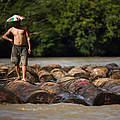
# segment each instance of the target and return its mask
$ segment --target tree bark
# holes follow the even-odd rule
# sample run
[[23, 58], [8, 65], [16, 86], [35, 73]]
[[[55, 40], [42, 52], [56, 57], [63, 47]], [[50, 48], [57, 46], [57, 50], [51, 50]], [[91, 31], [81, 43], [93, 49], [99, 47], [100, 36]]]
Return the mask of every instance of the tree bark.
[[42, 90], [38, 87], [27, 82], [19, 81], [13, 81], [15, 82], [11, 82], [7, 84], [4, 88], [4, 89], [9, 91], [13, 93], [20, 98], [21, 103], [45, 103], [47, 104], [56, 102], [56, 100], [54, 96], [54, 95], [48, 93], [47, 91], [43, 90]]

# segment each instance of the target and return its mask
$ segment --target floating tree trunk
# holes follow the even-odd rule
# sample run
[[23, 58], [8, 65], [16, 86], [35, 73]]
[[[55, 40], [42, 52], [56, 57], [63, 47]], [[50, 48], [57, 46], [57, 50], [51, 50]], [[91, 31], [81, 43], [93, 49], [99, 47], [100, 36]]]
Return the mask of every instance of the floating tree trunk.
[[[26, 74], [26, 78], [30, 83], [34, 83], [39, 81], [39, 80], [38, 76], [33, 67], [29, 66], [27, 68]], [[17, 76], [16, 71], [14, 66], [11, 66], [8, 71], [7, 76], [7, 78], [14, 78], [12, 77], [16, 78]], [[23, 66], [20, 66], [20, 76], [22, 76], [22, 68], [21, 67]]]
[[[70, 95], [72, 101], [75, 103], [77, 103], [87, 105], [104, 105], [109, 104], [120, 103], [120, 96], [110, 92], [104, 91], [100, 89], [99, 89], [92, 84], [86, 80], [82, 79], [72, 79], [68, 81], [68, 79], [65, 84], [65, 80], [63, 83], [60, 83], [63, 87], [69, 91], [70, 91], [71, 95], [71, 97]], [[70, 101], [70, 98], [69, 99]]]
[[68, 72], [73, 68], [76, 66], [63, 66], [63, 70], [66, 72]]
[[7, 84], [4, 88], [5, 89], [13, 93], [20, 98], [21, 102], [24, 103], [47, 103], [47, 104], [56, 102], [56, 101], [53, 95], [48, 93], [47, 91], [42, 90], [38, 87], [31, 84], [27, 82], [17, 81], [13, 81], [15, 82], [11, 82]]
[[0, 103], [17, 103], [15, 104], [21, 103], [20, 98], [17, 96], [12, 92], [3, 88], [1, 88], [0, 91]]
[[111, 73], [110, 78], [113, 79], [120, 79], [120, 70], [115, 70], [111, 71]]
[[107, 75], [106, 71], [105, 71], [102, 69], [98, 67], [97, 69], [97, 67], [95, 68], [92, 70], [91, 70], [90, 74], [90, 78], [92, 81], [98, 78], [105, 78]]
[[5, 78], [7, 74], [9, 67], [10, 66], [4, 65], [0, 65], [0, 79]]
[[57, 68], [61, 68], [59, 69], [63, 68], [58, 64], [49, 64], [51, 65], [46, 65], [41, 67], [40, 70], [45, 70], [49, 72], [54, 69]]
[[30, 66], [33, 70], [34, 72], [38, 73], [39, 72], [41, 67], [40, 64], [32, 64], [34, 65]]
[[100, 87], [107, 90], [115, 93], [120, 95], [120, 79], [116, 80], [112, 79], [113, 80], [105, 81], [98, 87]]
[[[16, 74], [15, 66], [12, 66], [8, 69], [7, 78], [16, 77], [17, 77], [17, 72]], [[20, 68], [20, 76], [21, 74], [21, 66]]]
[[56, 69], [51, 70], [51, 72], [50, 72], [56, 80], [61, 78], [64, 77], [65, 77], [66, 73], [63, 69], [54, 68]]
[[60, 84], [58, 84], [54, 82], [45, 82], [47, 83], [43, 83], [40, 87], [42, 89], [48, 91], [48, 93], [53, 94], [54, 94], [55, 98], [56, 98], [56, 102], [62, 102], [66, 99], [68, 99], [70, 95], [69, 92], [64, 91], [61, 87]]
[[81, 68], [83, 67], [75, 67], [71, 69], [68, 73], [69, 76], [77, 77], [84, 78], [89, 78], [89, 72], [86, 72], [86, 71]]
[[49, 71], [44, 70], [40, 70], [38, 74], [39, 78], [39, 82], [43, 83], [46, 82], [53, 81], [54, 79], [53, 75], [48, 72]]
[[105, 83], [105, 82], [109, 81], [113, 81], [115, 79], [107, 78], [99, 78], [97, 79], [92, 82], [95, 86], [99, 87]]
[[43, 83], [40, 87], [40, 89], [46, 90], [47, 91], [51, 94], [56, 94], [56, 95], [60, 93], [61, 91], [60, 85], [54, 82], [45, 82], [47, 83]]

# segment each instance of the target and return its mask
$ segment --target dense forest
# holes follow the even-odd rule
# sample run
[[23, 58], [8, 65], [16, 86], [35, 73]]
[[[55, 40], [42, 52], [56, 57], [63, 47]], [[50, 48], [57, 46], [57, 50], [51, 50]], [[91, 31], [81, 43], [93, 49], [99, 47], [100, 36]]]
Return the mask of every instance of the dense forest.
[[[0, 57], [10, 57], [11, 51], [11, 43], [7, 41], [2, 39], [1, 37], [12, 25], [12, 23], [7, 23], [6, 20], [10, 17], [15, 14], [20, 15], [26, 18], [20, 23], [27, 26], [29, 30], [31, 39], [32, 48], [32, 52], [31, 57], [60, 56], [120, 56], [120, 1], [118, 0], [0, 0]], [[9, 37], [13, 37], [11, 34]]]

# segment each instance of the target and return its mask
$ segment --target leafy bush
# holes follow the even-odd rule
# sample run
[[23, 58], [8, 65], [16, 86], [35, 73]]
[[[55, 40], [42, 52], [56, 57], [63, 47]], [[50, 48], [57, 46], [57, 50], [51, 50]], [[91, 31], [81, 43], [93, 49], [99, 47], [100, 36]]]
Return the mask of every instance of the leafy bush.
[[[28, 1], [20, 0], [0, 0], [0, 12], [1, 10], [0, 19], [0, 36], [5, 32], [6, 32], [8, 28], [12, 26], [12, 24], [8, 24], [5, 22], [8, 18], [14, 14], [18, 14], [24, 16], [26, 19], [22, 23], [23, 25], [27, 25], [29, 29], [31, 35], [32, 51], [32, 56], [120, 56], [119, 48], [120, 30], [119, 32], [120, 24], [120, 13], [119, 0], [26, 0]], [[0, 38], [0, 45], [7, 43]], [[5, 47], [1, 47], [1, 50], [5, 50], [9, 49], [9, 47], [6, 49]], [[9, 55], [6, 50], [5, 56], [7, 57]], [[3, 53], [1, 51], [0, 56], [1, 58]]]

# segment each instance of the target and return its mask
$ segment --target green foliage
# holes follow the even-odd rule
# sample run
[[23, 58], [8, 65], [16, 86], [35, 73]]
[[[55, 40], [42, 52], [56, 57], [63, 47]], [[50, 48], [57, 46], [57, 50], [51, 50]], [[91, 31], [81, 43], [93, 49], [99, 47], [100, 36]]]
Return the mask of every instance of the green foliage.
[[[32, 49], [32, 56], [120, 56], [119, 50], [120, 28], [120, 7], [119, 0], [25, 0], [2, 0], [0, 3], [0, 13], [1, 11], [0, 18], [0, 36], [5, 32], [6, 32], [8, 28], [12, 26], [12, 24], [5, 23], [7, 19], [14, 14], [18, 14], [24, 16], [26, 19], [22, 23], [23, 25], [27, 25], [29, 29], [31, 37]], [[6, 44], [5, 40], [0, 39], [0, 47], [2, 44]], [[1, 47], [2, 50], [6, 49], [6, 47]], [[6, 56], [10, 55], [6, 51]], [[0, 52], [0, 58], [2, 55]]]

